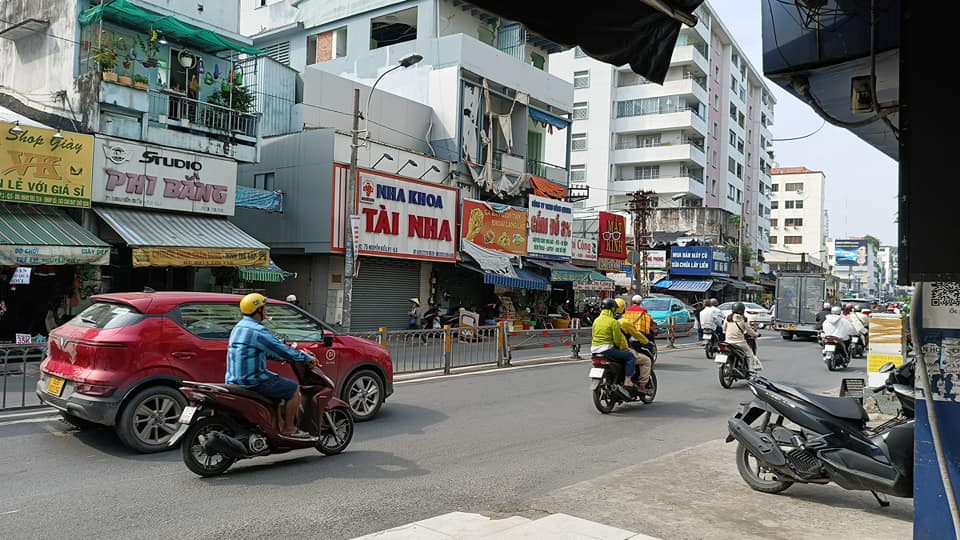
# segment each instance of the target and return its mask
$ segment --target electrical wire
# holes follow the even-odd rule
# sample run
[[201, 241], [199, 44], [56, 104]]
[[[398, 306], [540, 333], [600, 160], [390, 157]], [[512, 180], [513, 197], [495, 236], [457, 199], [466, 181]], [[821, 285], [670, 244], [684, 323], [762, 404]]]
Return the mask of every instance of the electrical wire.
[[821, 125], [813, 131], [807, 134], [801, 136], [786, 138], [780, 138], [770, 139], [771, 142], [782, 142], [798, 140], [810, 137], [814, 135], [820, 131], [826, 125], [826, 120], [822, 119]]

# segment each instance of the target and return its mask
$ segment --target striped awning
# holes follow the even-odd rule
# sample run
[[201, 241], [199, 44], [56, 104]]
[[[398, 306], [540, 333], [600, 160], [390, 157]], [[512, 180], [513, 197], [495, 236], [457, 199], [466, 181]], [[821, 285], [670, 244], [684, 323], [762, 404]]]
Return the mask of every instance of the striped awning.
[[471, 264], [465, 263], [458, 263], [458, 266], [479, 273], [483, 275], [483, 283], [491, 285], [498, 285], [510, 288], [533, 290], [543, 291], [550, 290], [550, 283], [546, 278], [528, 270], [517, 268], [515, 270], [517, 277], [490, 272], [485, 272], [480, 268]]
[[166, 212], [108, 207], [97, 207], [95, 211], [133, 250], [133, 266], [249, 266], [266, 267], [269, 263], [269, 248], [224, 218], [197, 215], [175, 214]]
[[248, 266], [242, 266], [238, 267], [240, 278], [246, 281], [265, 282], [277, 283], [282, 282], [289, 276], [297, 277], [295, 273], [288, 272], [279, 267], [271, 259], [266, 267]]
[[687, 292], [704, 292], [709, 289], [713, 282], [712, 280], [678, 280], [674, 279], [667, 290]]
[[0, 203], [0, 266], [37, 265], [72, 265], [81, 264], [104, 265], [109, 264], [110, 247], [90, 232], [71, 219], [63, 210], [53, 206], [12, 203]]

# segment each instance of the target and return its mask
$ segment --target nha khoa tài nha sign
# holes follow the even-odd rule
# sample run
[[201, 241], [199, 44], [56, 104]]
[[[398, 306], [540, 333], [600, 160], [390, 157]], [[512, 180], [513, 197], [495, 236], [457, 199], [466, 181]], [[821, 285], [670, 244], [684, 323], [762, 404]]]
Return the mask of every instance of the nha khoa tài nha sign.
[[456, 223], [459, 190], [455, 188], [405, 179], [384, 174], [360, 170], [357, 197], [357, 213], [361, 216], [360, 239], [357, 250], [362, 255], [437, 261], [455, 262], [457, 254]]
[[0, 201], [4, 201], [87, 208], [91, 206], [91, 181], [94, 141], [94, 136], [61, 131], [59, 138], [54, 130], [0, 122]]

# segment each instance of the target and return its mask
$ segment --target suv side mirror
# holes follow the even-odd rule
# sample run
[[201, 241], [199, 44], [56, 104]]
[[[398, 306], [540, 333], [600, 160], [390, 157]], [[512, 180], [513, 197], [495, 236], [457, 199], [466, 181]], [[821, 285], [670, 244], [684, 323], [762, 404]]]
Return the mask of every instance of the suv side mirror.
[[326, 347], [330, 347], [333, 345], [334, 341], [334, 336], [330, 335], [324, 335], [323, 342], [324, 346]]

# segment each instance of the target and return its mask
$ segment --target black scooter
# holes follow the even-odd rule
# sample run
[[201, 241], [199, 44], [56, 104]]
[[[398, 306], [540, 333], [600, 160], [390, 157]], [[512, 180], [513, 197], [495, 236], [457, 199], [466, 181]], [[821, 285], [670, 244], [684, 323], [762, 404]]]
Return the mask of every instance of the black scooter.
[[719, 333], [713, 329], [705, 328], [702, 329], [703, 335], [703, 342], [706, 358], [710, 359], [714, 359], [720, 350], [719, 345], [721, 341]]
[[766, 493], [780, 493], [795, 483], [824, 484], [832, 482], [846, 489], [871, 491], [881, 506], [890, 505], [880, 494], [902, 497], [913, 497], [914, 394], [912, 361], [898, 368], [889, 363], [881, 369], [890, 373], [883, 389], [894, 392], [901, 404], [901, 414], [873, 430], [866, 427], [868, 417], [858, 399], [827, 397], [773, 382], [761, 377], [753, 378], [749, 384], [756, 398], [728, 421], [729, 435], [726, 442], [738, 441], [736, 460], [740, 475], [752, 489]]
[[[593, 354], [591, 358], [592, 362], [592, 367], [589, 373], [594, 404], [598, 411], [603, 414], [607, 414], [613, 411], [618, 404], [622, 403], [639, 401], [647, 405], [654, 401], [658, 388], [655, 368], [651, 368], [649, 381], [642, 393], [636, 389], [637, 373], [632, 374], [634, 389], [628, 389], [622, 386], [625, 380], [626, 367], [623, 363], [612, 360], [601, 354]], [[620, 389], [627, 391], [629, 395], [624, 395]], [[650, 357], [650, 353], [642, 352], [644, 354]]]

